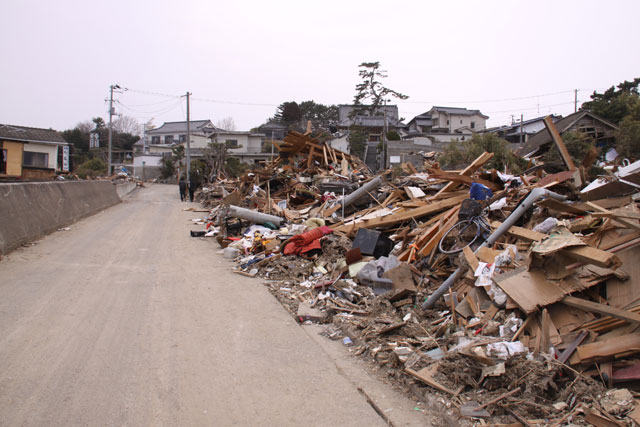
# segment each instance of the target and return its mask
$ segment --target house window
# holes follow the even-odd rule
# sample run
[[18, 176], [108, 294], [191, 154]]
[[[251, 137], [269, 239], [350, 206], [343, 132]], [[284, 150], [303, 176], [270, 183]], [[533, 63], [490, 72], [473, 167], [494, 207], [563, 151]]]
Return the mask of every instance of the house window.
[[450, 124], [450, 120], [448, 118], [447, 123], [448, 126]]
[[48, 153], [44, 153], [24, 151], [23, 156], [23, 165], [32, 167], [41, 168], [48, 168]]
[[464, 123], [463, 122], [462, 118], [461, 120], [460, 118], [460, 124]]
[[182, 143], [186, 142], [186, 134], [180, 134], [179, 137], [179, 142]]
[[227, 147], [230, 148], [238, 148], [238, 140], [231, 140], [227, 139], [226, 142]]
[[166, 135], [164, 139], [165, 144], [169, 144], [173, 143], [174, 139], [173, 135]]
[[475, 122], [472, 121], [470, 125], [471, 129], [474, 129], [475, 127]]
[[151, 143], [154, 144], [160, 144], [160, 136], [152, 136]]
[[7, 151], [6, 149], [2, 149], [1, 151], [0, 149], [0, 174], [6, 174], [6, 167]]

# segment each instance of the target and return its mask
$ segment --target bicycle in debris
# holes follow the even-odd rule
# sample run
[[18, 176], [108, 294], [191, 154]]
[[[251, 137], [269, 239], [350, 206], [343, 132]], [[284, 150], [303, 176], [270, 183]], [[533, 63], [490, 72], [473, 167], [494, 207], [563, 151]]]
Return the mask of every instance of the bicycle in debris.
[[471, 199], [464, 199], [458, 214], [459, 221], [448, 230], [441, 239], [438, 246], [440, 251], [445, 254], [455, 254], [461, 252], [464, 248], [486, 240], [491, 233], [491, 229], [485, 218], [488, 212], [488, 208], [487, 203]]

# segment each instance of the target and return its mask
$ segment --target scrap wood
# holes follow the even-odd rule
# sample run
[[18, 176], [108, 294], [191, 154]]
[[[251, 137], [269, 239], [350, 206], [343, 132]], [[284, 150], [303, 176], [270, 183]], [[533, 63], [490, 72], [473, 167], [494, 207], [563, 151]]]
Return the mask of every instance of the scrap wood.
[[604, 416], [595, 412], [588, 408], [585, 408], [585, 421], [586, 421], [597, 427], [623, 427], [626, 425], [622, 423], [617, 421], [615, 421], [609, 417]]
[[434, 177], [434, 178], [447, 180], [448, 181], [461, 183], [470, 185], [474, 183], [479, 183], [489, 188], [493, 191], [501, 190], [503, 186], [499, 184], [479, 178], [473, 178], [468, 175], [457, 174], [439, 169], [428, 169], [427, 171], [429, 175]]
[[[460, 175], [471, 176], [495, 155], [492, 153], [484, 152], [460, 173]], [[459, 183], [452, 181], [445, 185], [436, 195], [437, 196], [443, 193], [450, 192], [454, 190], [458, 187]]]
[[338, 231], [349, 232], [354, 232], [360, 228], [372, 228], [389, 226], [413, 219], [415, 219], [447, 209], [457, 205], [467, 197], [463, 195], [462, 196], [454, 197], [434, 202], [419, 208], [411, 209], [403, 209], [383, 216], [360, 221], [356, 220], [352, 223], [348, 223], [336, 228]]
[[556, 126], [555, 125], [551, 116], [547, 116], [544, 120], [544, 123], [553, 141], [561, 155], [563, 161], [569, 171], [575, 170], [575, 165], [572, 158], [568, 151]]
[[587, 205], [595, 211], [602, 213], [610, 214], [615, 216], [612, 219], [612, 220], [627, 227], [635, 230], [640, 232], [640, 226], [637, 222], [633, 222], [633, 220], [628, 220], [623, 218], [617, 217], [615, 213], [607, 210], [594, 203], [590, 202], [586, 202], [586, 206]]
[[438, 367], [438, 363], [436, 362], [429, 366], [416, 371], [410, 368], [405, 368], [405, 372], [409, 374], [428, 385], [438, 390], [451, 395], [457, 396], [462, 389], [461, 388], [456, 391], [444, 386], [437, 381], [434, 376], [437, 371]]
[[[541, 241], [548, 236], [546, 234], [537, 232], [526, 228], [515, 226], [511, 226], [506, 232], [507, 235], [530, 242], [534, 242]], [[499, 221], [491, 221], [490, 225], [492, 229], [498, 229], [503, 223]]]
[[566, 305], [601, 314], [611, 317], [624, 320], [631, 323], [640, 324], [640, 315], [631, 311], [624, 310], [590, 301], [570, 296], [566, 296], [561, 302]]
[[577, 353], [580, 363], [594, 362], [594, 361], [610, 359], [624, 353], [635, 353], [640, 352], [640, 333], [633, 333], [622, 336], [583, 345], [577, 347]]
[[545, 272], [540, 270], [533, 270], [527, 271], [526, 267], [522, 266], [510, 272], [501, 274], [494, 277], [493, 280], [525, 313], [529, 314], [541, 308], [561, 300], [567, 295], [577, 291], [585, 289], [592, 285], [586, 284], [571, 277], [564, 280], [552, 281], [547, 280], [545, 276]]
[[589, 334], [589, 331], [583, 330], [569, 346], [562, 352], [558, 358], [558, 361], [562, 363], [566, 363], [576, 350], [578, 346], [582, 343]]
[[561, 249], [559, 252], [581, 262], [592, 264], [601, 267], [615, 269], [621, 266], [622, 264], [619, 258], [614, 254], [610, 252], [601, 250], [597, 248], [587, 245], [583, 246], [575, 246]]

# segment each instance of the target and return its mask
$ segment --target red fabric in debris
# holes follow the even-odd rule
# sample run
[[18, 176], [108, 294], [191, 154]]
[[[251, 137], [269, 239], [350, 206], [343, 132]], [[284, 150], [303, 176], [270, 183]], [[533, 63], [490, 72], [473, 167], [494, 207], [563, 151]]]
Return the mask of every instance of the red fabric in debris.
[[293, 254], [300, 255], [314, 249], [321, 249], [320, 238], [325, 235], [334, 232], [329, 226], [321, 226], [296, 236], [289, 239], [283, 251], [284, 256]]

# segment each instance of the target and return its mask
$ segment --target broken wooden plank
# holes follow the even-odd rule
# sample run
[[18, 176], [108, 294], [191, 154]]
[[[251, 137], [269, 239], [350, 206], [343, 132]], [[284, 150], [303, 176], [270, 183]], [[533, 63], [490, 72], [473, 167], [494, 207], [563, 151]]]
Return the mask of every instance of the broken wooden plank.
[[415, 219], [447, 209], [460, 204], [468, 196], [464, 195], [453, 197], [430, 203], [425, 206], [407, 210], [402, 210], [378, 217], [358, 222], [348, 223], [334, 229], [339, 231], [346, 232], [354, 231], [360, 228], [369, 228], [389, 226], [413, 219]]
[[557, 360], [562, 363], [566, 363], [576, 350], [577, 348], [584, 340], [590, 333], [584, 329], [578, 336], [560, 355]]
[[577, 291], [586, 289], [596, 284], [582, 282], [570, 277], [563, 280], [549, 281], [545, 276], [545, 272], [540, 270], [534, 269], [528, 271], [526, 266], [522, 266], [510, 272], [495, 276], [493, 280], [509, 297], [513, 299], [524, 312], [528, 314], [532, 313], [540, 308], [562, 300], [565, 296]]
[[[632, 220], [628, 220], [623, 218], [615, 217], [612, 220], [627, 227], [635, 230], [640, 232], [640, 225]], [[598, 212], [605, 213], [610, 213], [615, 215], [615, 213], [607, 210], [594, 203], [590, 202], [586, 202], [586, 206], [587, 205], [593, 209]]]
[[640, 333], [633, 333], [630, 334], [601, 341], [598, 341], [577, 347], [577, 353], [582, 363], [592, 362], [600, 360], [604, 360], [612, 358], [619, 354], [625, 353], [626, 354], [630, 352], [635, 353], [640, 352]]
[[625, 310], [620, 309], [606, 305], [570, 296], [567, 296], [561, 300], [566, 305], [597, 313], [616, 318], [624, 320], [631, 323], [640, 324], [640, 314]]
[[442, 392], [456, 396], [459, 392], [444, 386], [435, 380], [434, 376], [437, 371], [437, 362], [427, 367], [423, 368], [418, 371], [413, 371], [415, 370], [409, 368], [405, 368], [405, 372], [406, 372], [419, 380], [432, 387]]
[[[470, 176], [474, 173], [495, 155], [492, 153], [484, 152], [459, 174], [461, 175]], [[443, 193], [452, 191], [459, 186], [459, 183], [454, 182], [450, 182], [435, 195], [437, 196]]]
[[592, 264], [601, 267], [615, 269], [621, 266], [622, 264], [618, 256], [610, 252], [601, 250], [597, 248], [587, 245], [582, 246], [577, 246], [561, 249], [560, 253], [582, 262]]
[[[548, 236], [546, 234], [537, 232], [526, 228], [516, 226], [512, 226], [505, 232], [509, 235], [529, 242], [540, 241]], [[502, 225], [502, 223], [498, 221], [491, 221], [490, 225], [494, 229], [496, 229]]]
[[462, 183], [470, 185], [474, 183], [479, 183], [489, 188], [493, 191], [501, 190], [503, 186], [490, 181], [478, 178], [473, 178], [470, 176], [444, 171], [440, 169], [428, 169], [427, 171], [431, 177], [439, 179], [444, 179], [449, 181]]
[[575, 169], [575, 165], [566, 147], [558, 130], [555, 125], [551, 116], [547, 116], [544, 120], [544, 123], [552, 139], [561, 155], [562, 159], [564, 163], [570, 171]]

